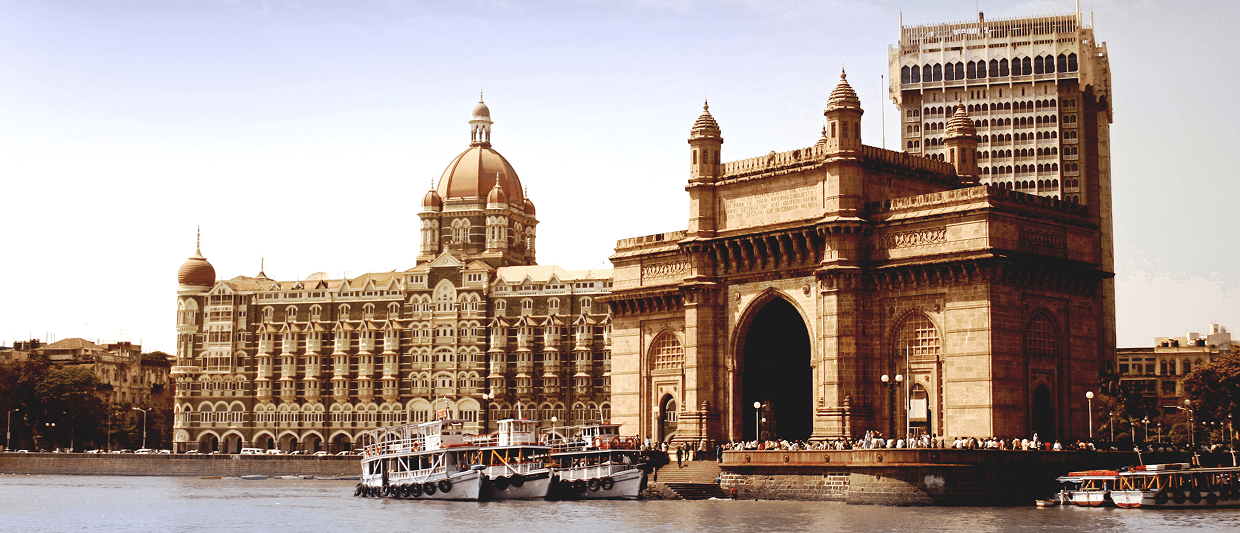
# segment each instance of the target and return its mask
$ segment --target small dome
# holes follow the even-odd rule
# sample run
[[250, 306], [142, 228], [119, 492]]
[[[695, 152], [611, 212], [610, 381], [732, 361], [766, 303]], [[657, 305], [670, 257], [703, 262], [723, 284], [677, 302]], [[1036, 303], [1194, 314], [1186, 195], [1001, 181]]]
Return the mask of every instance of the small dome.
[[440, 211], [442, 208], [442, 199], [436, 190], [432, 189], [425, 194], [423, 201], [423, 207], [425, 210], [436, 211]]
[[534, 204], [527, 196], [524, 202], [524, 211], [527, 215], [534, 216], [536, 212]]
[[695, 138], [710, 137], [717, 138], [721, 137], [721, 131], [717, 123], [709, 111], [708, 103], [704, 103], [702, 114], [698, 117], [691, 129], [691, 138]]
[[829, 112], [836, 109], [861, 109], [859, 98], [853, 89], [847, 81], [845, 72], [842, 70], [839, 84], [835, 88], [830, 95], [826, 111]]
[[490, 112], [488, 107], [481, 99], [475, 106], [472, 111], [472, 115], [475, 117], [483, 117], [490, 118]]
[[200, 248], [196, 248], [195, 254], [189, 257], [179, 268], [177, 277], [179, 285], [210, 287], [214, 285], [216, 278], [216, 274], [212, 265], [201, 255]]
[[969, 118], [962, 103], [958, 103], [956, 110], [950, 119], [944, 131], [944, 138], [961, 137], [977, 137], [977, 132], [974, 122]]
[[508, 197], [499, 183], [497, 181], [489, 193], [487, 199], [488, 206], [493, 205], [506, 205], [508, 202]]

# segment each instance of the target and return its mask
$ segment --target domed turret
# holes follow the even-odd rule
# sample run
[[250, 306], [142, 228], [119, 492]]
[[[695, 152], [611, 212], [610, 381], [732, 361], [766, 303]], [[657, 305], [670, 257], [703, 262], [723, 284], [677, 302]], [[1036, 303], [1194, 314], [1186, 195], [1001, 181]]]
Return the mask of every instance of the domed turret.
[[830, 95], [826, 111], [829, 112], [838, 109], [847, 108], [861, 110], [860, 101], [856, 93], [846, 79], [846, 73], [842, 70], [839, 84], [835, 88]]
[[708, 102], [703, 104], [703, 111], [696, 121], [691, 129], [691, 134], [690, 139], [705, 138], [721, 138], [721, 131], [716, 121], [710, 113]]
[[[449, 163], [438, 183], [437, 192], [441, 206], [446, 202], [457, 200], [472, 200], [480, 202], [487, 198], [488, 194], [498, 183], [508, 195], [508, 199], [516, 203], [523, 203], [522, 186], [515, 170], [505, 158], [490, 146], [490, 127], [492, 123], [489, 108], [480, 101], [474, 108], [471, 122], [471, 143], [469, 148], [460, 154]], [[429, 199], [424, 199], [424, 205]]]
[[980, 139], [977, 134], [973, 121], [968, 117], [963, 104], [959, 102], [944, 131], [943, 144], [945, 149], [947, 161], [955, 167], [958, 180], [961, 185], [968, 186], [976, 185], [981, 177], [977, 163], [977, 149]]
[[847, 81], [845, 72], [841, 71], [840, 81], [830, 95], [824, 115], [827, 121], [827, 141], [824, 146], [824, 152], [828, 154], [851, 155], [859, 154], [862, 150], [861, 135], [861, 117], [864, 112], [860, 105], [860, 101], [855, 92]]
[[949, 121], [944, 131], [944, 138], [963, 136], [977, 136], [976, 127], [974, 123], [968, 116], [962, 103], [958, 103], [956, 110]]
[[527, 215], [532, 216], [536, 216], [536, 211], [535, 206], [531, 199], [527, 196], [524, 201], [524, 211]]
[[508, 203], [508, 197], [498, 181], [498, 179], [487, 196], [487, 209], [497, 209], [506, 207]]
[[441, 211], [443, 201], [436, 190], [432, 189], [425, 194], [422, 205], [424, 210], [433, 211]]
[[210, 287], [214, 285], [216, 278], [216, 274], [214, 268], [202, 255], [200, 249], [200, 236], [196, 245], [195, 253], [186, 260], [179, 268], [177, 277], [179, 285], [197, 287]]

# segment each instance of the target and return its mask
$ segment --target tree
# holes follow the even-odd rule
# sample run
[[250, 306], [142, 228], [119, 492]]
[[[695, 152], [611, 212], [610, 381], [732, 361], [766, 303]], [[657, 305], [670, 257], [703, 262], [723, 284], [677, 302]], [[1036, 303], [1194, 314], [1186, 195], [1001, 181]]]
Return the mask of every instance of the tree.
[[1234, 345], [1211, 362], [1197, 367], [1186, 377], [1183, 383], [1185, 394], [1191, 400], [1194, 412], [1199, 419], [1211, 419], [1219, 421], [1226, 421], [1229, 414], [1240, 418], [1240, 346]]

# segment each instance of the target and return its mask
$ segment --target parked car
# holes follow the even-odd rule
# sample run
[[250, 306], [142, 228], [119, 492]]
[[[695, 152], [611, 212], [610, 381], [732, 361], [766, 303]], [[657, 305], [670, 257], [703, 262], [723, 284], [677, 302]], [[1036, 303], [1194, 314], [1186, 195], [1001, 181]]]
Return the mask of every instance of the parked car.
[[139, 454], [152, 454], [155, 452], [151, 449], [143, 448], [135, 451], [132, 453]]
[[259, 448], [242, 448], [239, 455], [260, 455], [264, 454], [264, 450]]
[[201, 454], [201, 452], [197, 450], [189, 450], [185, 452], [185, 455], [197, 455]]
[[278, 449], [268, 449], [270, 450], [266, 450], [266, 454], [269, 455], [283, 455], [282, 451]]
[[158, 454], [165, 455], [172, 454], [172, 451], [167, 449], [162, 449], [155, 452]]
[[329, 455], [327, 451], [326, 451], [321, 450], [314, 453], [313, 456], [318, 457], [327, 456]]

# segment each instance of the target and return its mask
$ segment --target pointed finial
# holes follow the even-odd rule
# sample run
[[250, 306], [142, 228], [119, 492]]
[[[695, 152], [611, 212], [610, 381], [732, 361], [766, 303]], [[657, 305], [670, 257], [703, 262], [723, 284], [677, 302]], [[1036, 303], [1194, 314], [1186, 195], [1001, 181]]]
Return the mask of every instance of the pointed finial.
[[841, 77], [840, 75], [841, 81], [846, 81], [846, 72], [844, 68], [842, 66], [841, 71]]
[[704, 111], [708, 111], [709, 109], [708, 99], [705, 96], [704, 98], [704, 103], [703, 107]]
[[480, 102], [482, 102], [484, 101], [483, 94], [483, 88], [480, 87]]
[[197, 228], [196, 247], [196, 251], [200, 254], [201, 232], [201, 227], [200, 224]]

